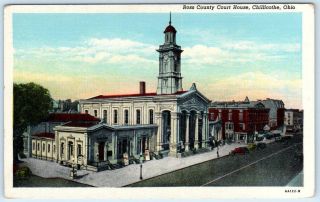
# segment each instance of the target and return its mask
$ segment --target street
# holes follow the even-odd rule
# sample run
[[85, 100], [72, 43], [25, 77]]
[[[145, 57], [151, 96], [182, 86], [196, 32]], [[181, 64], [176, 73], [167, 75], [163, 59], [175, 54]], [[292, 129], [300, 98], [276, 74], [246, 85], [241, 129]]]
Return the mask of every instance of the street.
[[138, 187], [150, 187], [173, 186], [284, 186], [303, 169], [303, 165], [302, 161], [297, 160], [295, 153], [298, 152], [302, 152], [302, 135], [295, 135], [286, 145], [281, 142], [275, 142], [267, 145], [267, 149], [261, 150], [250, 151], [250, 153], [245, 155], [230, 155], [198, 164], [169, 173], [132, 184], [127, 186]]

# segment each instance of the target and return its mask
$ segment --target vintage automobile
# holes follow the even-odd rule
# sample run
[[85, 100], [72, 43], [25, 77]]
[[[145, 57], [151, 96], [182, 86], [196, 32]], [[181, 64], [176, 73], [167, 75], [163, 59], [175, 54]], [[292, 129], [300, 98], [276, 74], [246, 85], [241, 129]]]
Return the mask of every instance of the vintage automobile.
[[249, 150], [250, 151], [255, 150], [257, 145], [253, 143], [249, 143], [247, 147]]
[[259, 142], [261, 143], [257, 143], [256, 148], [257, 150], [261, 150], [265, 149], [267, 145], [265, 144], [267, 143]]
[[229, 153], [233, 155], [239, 154], [244, 155], [248, 153], [249, 153], [249, 149], [246, 147], [238, 147], [234, 149]]

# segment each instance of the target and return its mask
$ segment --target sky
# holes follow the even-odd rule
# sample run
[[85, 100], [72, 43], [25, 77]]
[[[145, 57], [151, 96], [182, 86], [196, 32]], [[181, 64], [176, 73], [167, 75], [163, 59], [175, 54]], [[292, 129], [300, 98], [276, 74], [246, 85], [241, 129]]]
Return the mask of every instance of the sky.
[[[84, 99], [99, 95], [134, 93], [139, 93], [139, 81], [146, 81], [147, 92], [156, 92], [159, 63], [159, 56], [156, 50], [165, 41], [163, 32], [169, 21], [169, 13], [99, 13], [95, 14], [73, 13], [15, 13], [13, 17], [14, 81], [19, 83], [34, 82], [42, 85], [48, 89], [54, 99]], [[244, 100], [247, 95], [252, 100], [269, 98], [282, 99], [286, 108], [302, 108], [302, 19], [299, 13], [172, 13], [172, 25], [177, 29], [177, 44], [181, 46], [183, 50], [181, 62], [181, 70], [183, 78], [183, 87], [185, 91], [191, 87], [192, 83], [196, 83], [198, 90], [211, 100], [215, 101], [236, 100]]]

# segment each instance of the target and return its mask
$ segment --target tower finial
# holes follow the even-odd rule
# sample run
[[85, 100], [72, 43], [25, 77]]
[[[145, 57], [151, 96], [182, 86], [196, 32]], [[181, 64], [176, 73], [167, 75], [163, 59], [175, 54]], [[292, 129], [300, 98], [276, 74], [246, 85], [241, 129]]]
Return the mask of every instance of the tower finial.
[[171, 10], [170, 12], [170, 16], [169, 25], [171, 25]]

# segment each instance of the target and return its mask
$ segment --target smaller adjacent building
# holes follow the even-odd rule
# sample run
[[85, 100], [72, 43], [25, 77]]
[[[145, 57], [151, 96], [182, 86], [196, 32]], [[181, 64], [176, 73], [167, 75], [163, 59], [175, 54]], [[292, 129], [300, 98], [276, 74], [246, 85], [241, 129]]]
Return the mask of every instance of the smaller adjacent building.
[[[82, 122], [93, 123], [97, 124], [101, 120], [88, 114], [70, 113], [50, 113], [48, 117], [36, 126], [28, 126], [27, 130], [23, 133], [24, 145], [24, 154], [28, 157], [47, 158], [52, 156], [44, 155], [46, 150], [52, 151], [53, 147], [50, 142], [54, 137], [54, 127], [60, 125], [70, 122]], [[47, 141], [46, 145], [51, 145], [48, 147], [43, 145]], [[40, 151], [44, 151], [41, 154]], [[38, 145], [39, 142], [39, 147]]]
[[252, 101], [251, 101], [253, 104], [258, 103], [262, 103], [265, 107], [270, 109], [269, 112], [269, 118], [268, 116], [269, 121], [268, 125], [270, 128], [270, 130], [274, 130], [281, 129], [282, 126], [283, 128], [285, 113], [284, 115], [285, 110], [285, 106], [283, 100], [273, 99], [268, 98], [264, 100]]
[[284, 124], [286, 125], [287, 131], [291, 132], [291, 131], [295, 132], [303, 129], [303, 111], [298, 109], [288, 109], [284, 111], [286, 112], [285, 113]]
[[54, 156], [56, 152], [55, 136], [54, 133], [46, 132], [42, 132], [40, 133], [39, 133], [32, 135], [32, 149], [30, 150], [32, 154], [32, 157], [35, 158], [46, 160], [54, 160]]
[[209, 120], [212, 124], [212, 128], [214, 128], [214, 123], [218, 123], [220, 120], [221, 130], [222, 134], [221, 135], [222, 139], [228, 141], [243, 141], [247, 143], [253, 141], [255, 136], [259, 131], [263, 131], [264, 127], [269, 124], [269, 109], [264, 106], [261, 102], [250, 102], [248, 98], [243, 101], [237, 102], [233, 101], [229, 102], [214, 102], [210, 104], [209, 111]]

